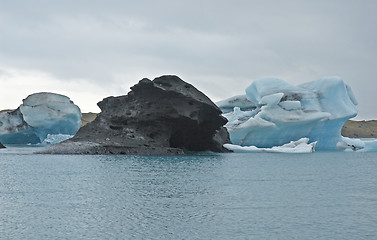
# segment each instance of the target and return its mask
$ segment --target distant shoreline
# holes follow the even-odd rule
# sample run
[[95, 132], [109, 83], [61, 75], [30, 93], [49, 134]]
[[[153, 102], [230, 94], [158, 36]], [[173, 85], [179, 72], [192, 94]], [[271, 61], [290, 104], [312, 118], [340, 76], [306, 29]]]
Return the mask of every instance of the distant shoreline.
[[344, 125], [341, 132], [342, 136], [346, 137], [355, 138], [377, 138], [377, 120], [360, 121], [348, 120]]

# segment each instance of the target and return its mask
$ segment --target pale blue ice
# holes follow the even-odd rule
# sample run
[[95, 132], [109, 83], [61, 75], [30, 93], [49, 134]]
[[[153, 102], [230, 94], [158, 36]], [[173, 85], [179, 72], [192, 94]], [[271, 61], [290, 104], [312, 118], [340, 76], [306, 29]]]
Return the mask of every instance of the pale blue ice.
[[224, 113], [224, 115], [229, 121], [226, 126], [230, 134], [231, 143], [242, 146], [254, 146], [262, 148], [268, 148], [281, 145], [304, 138], [309, 138], [311, 142], [317, 142], [316, 150], [361, 149], [365, 148], [365, 142], [341, 137], [341, 130], [345, 122], [358, 114], [357, 101], [350, 87], [340, 77], [325, 77], [315, 81], [296, 86], [288, 83], [283, 80], [274, 78], [267, 78], [254, 81], [245, 91], [246, 95], [241, 95], [224, 100], [217, 103]]

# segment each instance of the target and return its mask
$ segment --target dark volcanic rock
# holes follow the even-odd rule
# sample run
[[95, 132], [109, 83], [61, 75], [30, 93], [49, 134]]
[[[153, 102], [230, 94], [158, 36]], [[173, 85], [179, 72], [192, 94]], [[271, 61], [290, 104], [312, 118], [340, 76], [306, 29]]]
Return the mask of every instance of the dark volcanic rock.
[[0, 141], [0, 149], [2, 148], [6, 148], [5, 147]]
[[221, 110], [207, 97], [191, 85], [183, 81], [176, 76], [163, 76], [153, 80], [143, 79], [137, 84], [130, 88], [133, 90], [124, 96], [104, 98], [98, 105], [102, 111], [95, 120], [81, 128], [73, 138], [59, 144], [50, 147], [44, 152], [51, 153], [61, 153], [68, 154], [72, 153], [87, 154], [124, 154], [147, 155], [164, 155], [183, 154], [183, 150], [196, 151], [207, 151], [221, 152], [228, 151], [221, 146], [225, 143], [230, 142], [228, 132], [223, 126], [227, 121], [221, 114]]

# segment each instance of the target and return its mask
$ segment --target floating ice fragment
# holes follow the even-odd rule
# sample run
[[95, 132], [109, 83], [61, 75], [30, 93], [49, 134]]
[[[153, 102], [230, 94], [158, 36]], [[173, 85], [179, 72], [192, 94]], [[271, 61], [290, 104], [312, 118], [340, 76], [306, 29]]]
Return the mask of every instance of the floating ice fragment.
[[63, 141], [73, 137], [75, 135], [63, 134], [48, 134], [46, 138], [43, 140], [42, 145], [52, 145]]
[[316, 142], [309, 143], [309, 139], [307, 138], [303, 138], [296, 141], [292, 141], [289, 143], [285, 144], [281, 146], [276, 146], [269, 148], [260, 148], [253, 146], [242, 146], [230, 144], [224, 144], [223, 146], [229, 150], [236, 152], [264, 152], [285, 153], [310, 153], [315, 151]]

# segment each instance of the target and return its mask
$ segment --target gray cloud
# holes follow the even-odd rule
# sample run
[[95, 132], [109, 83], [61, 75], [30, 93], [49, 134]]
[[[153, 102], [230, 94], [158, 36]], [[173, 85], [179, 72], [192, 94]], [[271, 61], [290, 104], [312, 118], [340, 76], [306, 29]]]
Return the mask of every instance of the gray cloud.
[[[57, 90], [61, 89], [62, 84], [76, 81], [80, 79], [88, 84], [100, 86], [103, 92], [93, 94], [100, 99], [87, 99], [81, 103], [88, 109], [107, 94], [120, 94], [143, 77], [153, 77], [163, 74], [176, 74], [195, 85], [215, 100], [243, 93], [244, 89], [255, 79], [268, 76], [279, 77], [295, 84], [313, 80], [323, 76], [332, 75], [339, 75], [352, 87], [360, 104], [360, 118], [377, 118], [376, 98], [372, 89], [376, 85], [377, 43], [377, 34], [374, 26], [377, 21], [377, 1], [354, 1], [335, 0], [303, 1], [296, 0], [286, 1], [136, 1], [49, 1], [45, 0], [29, 1], [2, 1], [0, 12], [0, 66], [23, 70], [36, 70], [50, 74], [58, 86]], [[82, 91], [88, 90], [84, 86]]]

